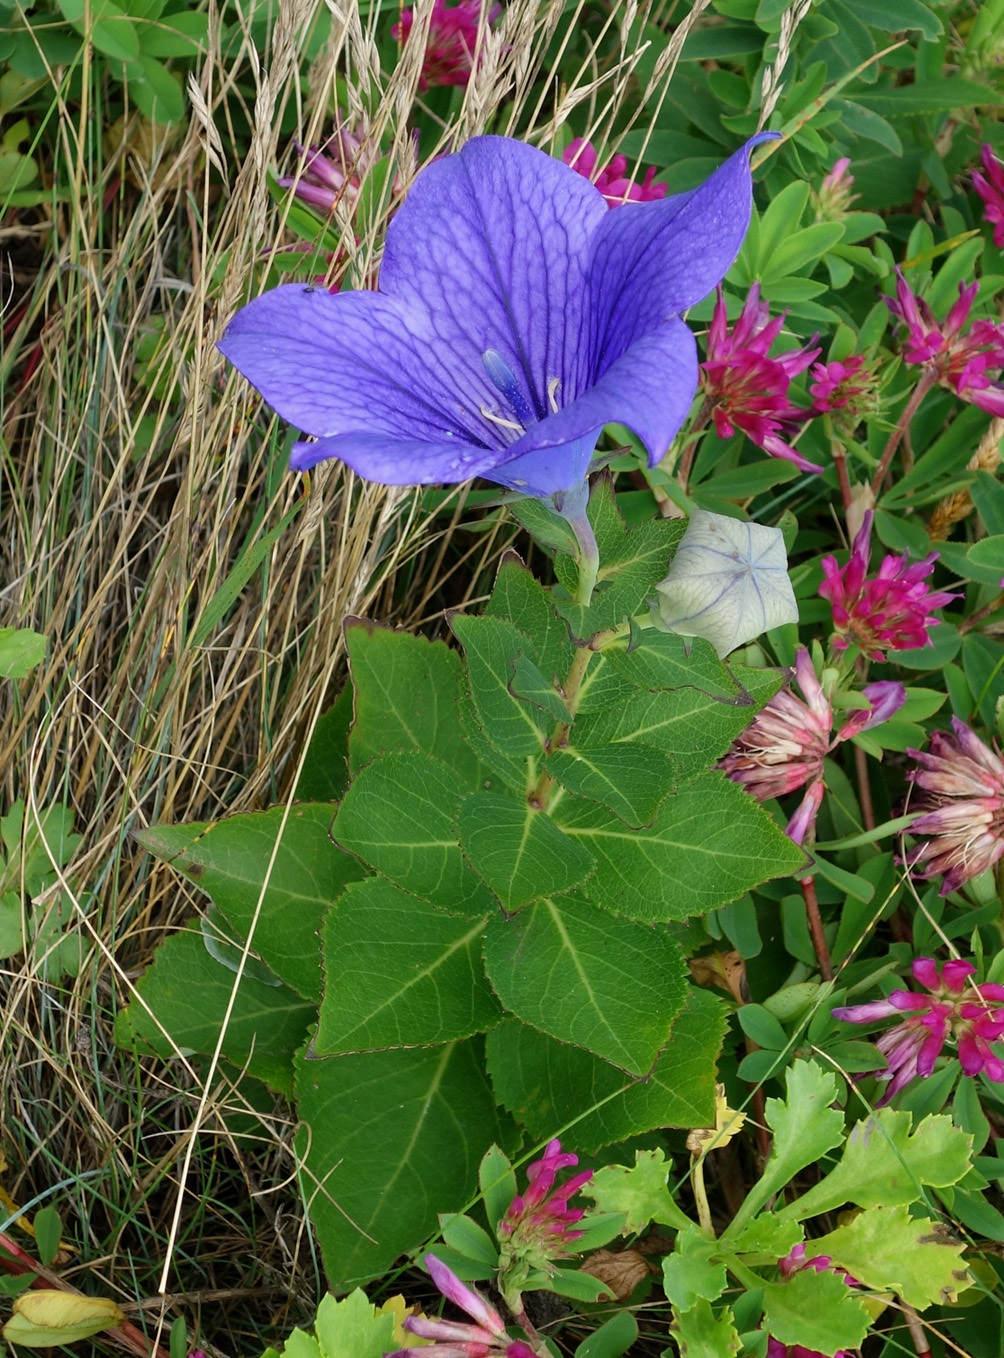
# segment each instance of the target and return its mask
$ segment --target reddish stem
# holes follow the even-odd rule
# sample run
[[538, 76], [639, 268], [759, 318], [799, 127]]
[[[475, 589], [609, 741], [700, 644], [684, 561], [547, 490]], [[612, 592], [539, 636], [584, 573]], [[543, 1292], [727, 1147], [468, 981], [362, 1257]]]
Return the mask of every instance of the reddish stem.
[[808, 876], [799, 880], [805, 903], [808, 926], [822, 977], [826, 982], [833, 979], [833, 969], [825, 937], [814, 884], [814, 877]]
[[892, 459], [919, 406], [926, 395], [936, 384], [937, 378], [932, 374], [924, 370], [898, 421], [889, 438], [871, 483], [872, 495], [877, 497], [880, 492]]

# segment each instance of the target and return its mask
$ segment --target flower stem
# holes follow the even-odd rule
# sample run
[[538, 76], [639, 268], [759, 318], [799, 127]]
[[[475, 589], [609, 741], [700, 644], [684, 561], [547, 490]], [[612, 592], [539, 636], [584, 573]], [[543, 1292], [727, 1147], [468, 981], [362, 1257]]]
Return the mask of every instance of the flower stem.
[[713, 1238], [715, 1234], [704, 1181], [704, 1156], [700, 1154], [692, 1155], [691, 1166], [691, 1178], [700, 1228]]
[[815, 890], [813, 877], [808, 876], [799, 880], [805, 903], [808, 926], [823, 980], [830, 981], [833, 977], [833, 969], [827, 945]]
[[936, 385], [937, 379], [933, 374], [925, 371], [920, 378], [888, 440], [871, 483], [872, 494], [877, 497], [880, 491], [892, 459], [913, 418], [926, 394]]
[[589, 605], [599, 570], [599, 552], [594, 532], [588, 517], [589, 485], [585, 479], [568, 489], [555, 492], [550, 499], [551, 508], [569, 524], [575, 537], [578, 549], [576, 556], [578, 567], [578, 581], [573, 602], [584, 607]]

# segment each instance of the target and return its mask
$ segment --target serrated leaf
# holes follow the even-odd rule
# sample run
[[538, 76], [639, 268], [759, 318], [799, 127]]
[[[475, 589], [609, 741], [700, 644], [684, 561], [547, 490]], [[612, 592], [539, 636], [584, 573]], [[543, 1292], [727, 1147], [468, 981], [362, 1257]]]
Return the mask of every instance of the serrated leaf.
[[493, 1026], [502, 1014], [485, 978], [480, 947], [488, 917], [453, 916], [405, 893], [382, 878], [370, 878], [349, 888], [328, 915], [322, 932], [327, 983], [321, 1005], [314, 1051], [319, 1055], [397, 1047], [432, 1045], [469, 1036]]
[[539, 758], [555, 723], [536, 706], [517, 698], [510, 690], [514, 660], [532, 651], [530, 638], [511, 623], [499, 618], [458, 614], [450, 618], [451, 628], [464, 648], [470, 690], [481, 726], [488, 741], [506, 756]]
[[813, 1249], [832, 1257], [834, 1264], [844, 1269], [865, 1286], [879, 1291], [893, 1290], [909, 1305], [921, 1309], [933, 1304], [951, 1305], [956, 1292], [969, 1285], [970, 1276], [961, 1258], [965, 1246], [956, 1242], [942, 1226], [924, 1217], [911, 1217], [906, 1205], [865, 1207], [851, 1222], [813, 1241]]
[[675, 1202], [668, 1188], [668, 1177], [673, 1167], [661, 1148], [635, 1151], [635, 1166], [607, 1165], [597, 1170], [582, 1192], [595, 1200], [597, 1212], [610, 1213], [622, 1212], [625, 1217], [622, 1233], [626, 1235], [640, 1233], [651, 1223], [663, 1224], [676, 1229], [687, 1229], [692, 1223]]
[[[151, 965], [136, 983], [136, 996], [116, 1022], [116, 1040], [121, 1046], [142, 1046], [169, 1060], [178, 1049], [210, 1054], [215, 1050], [237, 978], [208, 954], [196, 925], [160, 944]], [[221, 1052], [231, 1063], [283, 1093], [291, 1093], [293, 1053], [302, 1045], [317, 1010], [286, 986], [271, 987], [249, 977], [242, 977], [227, 1023]]]
[[573, 896], [539, 901], [511, 919], [492, 918], [483, 941], [486, 973], [503, 1005], [519, 1018], [555, 1038], [581, 1047], [639, 1077], [652, 1067], [688, 994], [682, 951], [665, 931], [613, 918], [586, 901]]
[[354, 689], [354, 715], [349, 744], [349, 768], [353, 774], [378, 755], [395, 749], [411, 749], [435, 756], [459, 770], [465, 781], [477, 779], [478, 762], [463, 736], [458, 709], [462, 669], [461, 657], [440, 641], [433, 642], [407, 632], [395, 631], [361, 619], [349, 618], [344, 627]]
[[859, 1206], [908, 1204], [919, 1200], [923, 1186], [944, 1187], [957, 1183], [971, 1168], [972, 1137], [954, 1125], [949, 1115], [927, 1115], [911, 1133], [913, 1116], [909, 1111], [885, 1108], [857, 1124], [849, 1134], [841, 1161], [829, 1174], [800, 1197], [780, 1209], [779, 1216], [800, 1220], [851, 1203]]
[[47, 646], [47, 637], [30, 629], [20, 629], [12, 627], [1, 627], [0, 632], [0, 677], [18, 679], [26, 677], [44, 658]]
[[476, 793], [462, 802], [457, 817], [460, 844], [469, 863], [497, 897], [507, 912], [518, 911], [529, 902], [550, 895], [566, 893], [587, 880], [595, 870], [595, 864], [587, 850], [564, 834], [547, 814], [535, 809], [526, 802], [488, 791]]
[[359, 857], [403, 889], [449, 910], [478, 915], [489, 913], [495, 905], [488, 891], [463, 858], [453, 825], [461, 798], [469, 789], [454, 770], [428, 755], [412, 752], [385, 754], [365, 767], [354, 780], [339, 807], [331, 832], [341, 846]]
[[711, 1262], [719, 1249], [718, 1242], [707, 1238], [696, 1226], [691, 1225], [677, 1234], [674, 1252], [663, 1260], [664, 1290], [669, 1301], [679, 1311], [691, 1311], [700, 1297], [712, 1302], [722, 1295], [727, 1283], [725, 1267], [719, 1262]]
[[575, 1121], [575, 1144], [583, 1153], [592, 1153], [603, 1146], [660, 1126], [708, 1126], [714, 1115], [715, 1064], [725, 1024], [724, 1006], [709, 992], [694, 991], [671, 1029], [670, 1040], [651, 1075], [643, 1081], [633, 1081], [617, 1068], [578, 1049], [561, 1044], [525, 1024], [510, 1020], [499, 1025], [487, 1037], [488, 1067], [498, 1100], [537, 1137], [546, 1140], [556, 1128]]
[[[325, 1294], [318, 1306], [315, 1322], [315, 1330], [324, 1358], [381, 1358], [392, 1342], [395, 1322], [393, 1314], [379, 1314], [363, 1292], [358, 1288], [340, 1301], [329, 1293]], [[284, 1349], [288, 1351], [288, 1341]]]
[[570, 742], [550, 754], [546, 764], [548, 772], [570, 792], [603, 805], [628, 826], [637, 827], [651, 824], [660, 805], [674, 788], [676, 770], [668, 756], [655, 748], [638, 743], [586, 747], [579, 745], [574, 732]]
[[553, 685], [527, 656], [521, 655], [512, 661], [512, 678], [509, 685], [510, 692], [516, 698], [533, 703], [554, 721], [568, 723], [571, 719], [568, 705]]
[[797, 1221], [782, 1220], [777, 1213], [763, 1212], [745, 1225], [734, 1237], [730, 1234], [728, 1243], [731, 1251], [740, 1254], [760, 1254], [772, 1259], [781, 1259], [790, 1252], [793, 1247], [804, 1239], [804, 1230]]
[[254, 948], [272, 971], [307, 1000], [320, 1001], [322, 981], [317, 935], [328, 908], [349, 883], [361, 880], [366, 870], [349, 855], [340, 851], [329, 839], [332, 806], [307, 804], [293, 807], [287, 815], [281, 806], [264, 812], [231, 817], [210, 825], [155, 826], [134, 835], [139, 844], [186, 876], [213, 899], [241, 940], [246, 937], [255, 915], [263, 883], [267, 882], [255, 925]]
[[725, 1234], [729, 1239], [802, 1169], [818, 1160], [827, 1152], [842, 1142], [844, 1119], [840, 1110], [831, 1107], [837, 1096], [835, 1077], [812, 1062], [797, 1060], [786, 1071], [786, 1100], [770, 1099], [766, 1101], [766, 1119], [774, 1134], [772, 1150], [760, 1180], [753, 1186]]
[[751, 709], [750, 720], [754, 714], [752, 699], [729, 668], [719, 659], [712, 646], [701, 638], [687, 638], [650, 628], [632, 627], [630, 637], [604, 648], [603, 654], [613, 668], [636, 687], [653, 691], [666, 689], [693, 688], [722, 702]]
[[716, 1317], [709, 1301], [701, 1299], [691, 1309], [681, 1312], [674, 1310], [674, 1321], [670, 1328], [681, 1358], [732, 1358], [740, 1352], [741, 1340], [732, 1322], [732, 1311], [727, 1307]]
[[794, 873], [805, 866], [805, 854], [785, 836], [752, 797], [718, 771], [708, 773], [663, 801], [651, 825], [637, 830], [610, 820], [607, 810], [581, 798], [566, 797], [554, 808], [553, 817], [565, 832], [586, 848], [599, 865], [587, 888], [590, 899], [610, 912], [643, 921], [680, 920], [702, 914], [736, 899], [768, 878]]
[[[567, 623], [557, 615], [540, 583], [514, 553], [507, 553], [501, 562], [492, 593], [485, 607], [486, 615], [510, 621], [529, 637], [532, 647], [532, 657], [546, 679], [564, 681], [574, 656], [574, 648], [569, 637]], [[565, 523], [551, 515], [557, 522]]]
[[824, 1353], [858, 1348], [870, 1328], [871, 1321], [861, 1299], [844, 1280], [834, 1273], [806, 1268], [796, 1271], [786, 1282], [767, 1284], [764, 1289], [764, 1327], [778, 1343]]
[[476, 1190], [478, 1164], [492, 1142], [512, 1151], [519, 1137], [507, 1116], [498, 1110], [485, 1076], [483, 1042], [476, 1038], [433, 1048], [388, 1051], [297, 1061], [298, 1113], [307, 1125], [296, 1135], [296, 1152], [302, 1165], [301, 1180], [332, 1288], [345, 1291], [385, 1272], [399, 1255], [415, 1248], [436, 1229], [436, 1211], [445, 1203], [466, 1201]]

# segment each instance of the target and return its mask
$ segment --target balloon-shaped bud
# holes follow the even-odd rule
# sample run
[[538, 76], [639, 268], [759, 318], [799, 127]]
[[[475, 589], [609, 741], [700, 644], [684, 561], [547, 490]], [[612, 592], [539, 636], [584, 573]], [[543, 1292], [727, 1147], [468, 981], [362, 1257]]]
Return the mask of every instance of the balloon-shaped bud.
[[711, 643], [720, 658], [768, 630], [798, 620], [798, 611], [788, 574], [783, 534], [779, 529], [695, 509], [674, 557], [667, 578], [656, 587], [659, 593], [657, 622], [677, 635], [702, 637]]
[[45, 1348], [66, 1345], [92, 1336], [103, 1330], [120, 1326], [126, 1319], [118, 1306], [110, 1299], [91, 1297], [59, 1290], [28, 1290], [13, 1301], [13, 1314], [3, 1327], [3, 1336], [8, 1342], [27, 1347]]

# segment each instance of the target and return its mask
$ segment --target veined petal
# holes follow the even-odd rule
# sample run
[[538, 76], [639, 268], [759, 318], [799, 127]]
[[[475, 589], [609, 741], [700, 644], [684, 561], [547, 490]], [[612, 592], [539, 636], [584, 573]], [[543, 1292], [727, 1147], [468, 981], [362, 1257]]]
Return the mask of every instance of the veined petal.
[[558, 378], [564, 404], [572, 401], [589, 382], [589, 356], [583, 332], [587, 299], [586, 276], [591, 240], [599, 224], [610, 214], [602, 195], [587, 179], [538, 149], [513, 139], [485, 135], [467, 142], [460, 151], [424, 168], [389, 227], [379, 282], [380, 292], [412, 309], [428, 312], [438, 361], [461, 370], [479, 368], [485, 351], [496, 350], [523, 383], [540, 419], [549, 412], [548, 384]]
[[493, 469], [507, 458], [505, 453], [459, 441], [430, 442], [402, 436], [358, 431], [294, 444], [289, 467], [295, 471], [308, 471], [320, 461], [335, 458], [342, 460], [363, 478], [385, 485], [416, 485], [457, 482], [479, 476], [496, 479]]
[[751, 140], [695, 190], [648, 204], [626, 204], [622, 209], [607, 215], [596, 230], [589, 275], [592, 314], [591, 335], [593, 370], [598, 377], [640, 336], [702, 299], [715, 287], [736, 258], [749, 223], [753, 196], [748, 154], [762, 137]]

